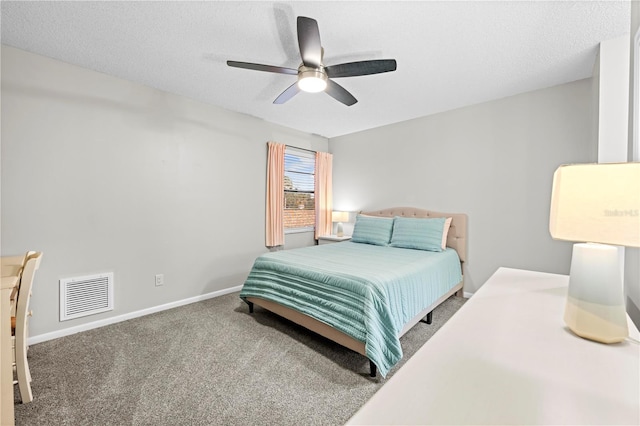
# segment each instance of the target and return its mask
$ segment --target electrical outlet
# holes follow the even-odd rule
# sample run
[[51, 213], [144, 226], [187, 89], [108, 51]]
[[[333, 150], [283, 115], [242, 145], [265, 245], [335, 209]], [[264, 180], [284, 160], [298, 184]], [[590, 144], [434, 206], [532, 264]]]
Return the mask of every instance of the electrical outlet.
[[155, 277], [155, 284], [156, 286], [160, 286], [164, 285], [164, 275], [162, 274], [156, 274]]

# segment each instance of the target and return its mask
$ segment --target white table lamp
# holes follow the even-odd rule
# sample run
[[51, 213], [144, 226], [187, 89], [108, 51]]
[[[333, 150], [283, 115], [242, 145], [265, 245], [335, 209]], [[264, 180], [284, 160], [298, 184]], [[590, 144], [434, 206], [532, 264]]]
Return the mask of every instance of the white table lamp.
[[574, 245], [570, 273], [569, 286], [564, 321], [575, 334], [588, 339], [605, 343], [615, 343], [624, 340], [628, 335], [623, 283], [623, 274], [616, 246], [640, 247], [640, 163], [613, 163], [609, 164], [580, 164], [560, 166], [554, 174], [550, 216], [550, 234], [555, 239], [582, 242]]
[[344, 235], [343, 226], [342, 222], [348, 222], [349, 220], [349, 212], [339, 211], [333, 211], [332, 214], [332, 222], [337, 222], [337, 232], [336, 232], [338, 237], [343, 237]]

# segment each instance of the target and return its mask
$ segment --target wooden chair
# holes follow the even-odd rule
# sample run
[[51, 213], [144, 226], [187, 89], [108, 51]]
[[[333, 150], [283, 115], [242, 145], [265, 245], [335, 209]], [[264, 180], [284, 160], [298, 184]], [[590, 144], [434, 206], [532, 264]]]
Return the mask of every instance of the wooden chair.
[[30, 384], [31, 378], [27, 359], [28, 317], [32, 315], [29, 307], [35, 273], [39, 267], [42, 257], [42, 252], [28, 252], [25, 256], [24, 265], [20, 274], [20, 280], [15, 303], [15, 314], [12, 318], [12, 333], [13, 351], [15, 366], [17, 380], [13, 381], [19, 387], [21, 399], [23, 403], [31, 402], [33, 398]]
[[[35, 251], [29, 251], [23, 256], [9, 256], [0, 258], [3, 276], [17, 276], [20, 278], [25, 265], [29, 256], [36, 253]], [[12, 308], [11, 313], [12, 318], [15, 317], [16, 300], [19, 284], [11, 293], [10, 299]], [[15, 320], [11, 323], [14, 324]], [[14, 327], [12, 324], [12, 330]]]

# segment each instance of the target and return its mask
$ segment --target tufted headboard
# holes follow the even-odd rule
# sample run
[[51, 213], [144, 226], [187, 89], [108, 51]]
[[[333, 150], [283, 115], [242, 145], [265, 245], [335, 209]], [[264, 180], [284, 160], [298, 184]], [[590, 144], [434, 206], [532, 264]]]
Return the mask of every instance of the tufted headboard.
[[447, 238], [447, 246], [456, 250], [462, 263], [466, 261], [467, 243], [467, 215], [460, 213], [448, 213], [438, 212], [410, 207], [397, 207], [385, 209], [363, 212], [360, 213], [371, 216], [390, 217], [398, 216], [403, 217], [428, 218], [451, 217], [452, 220]]

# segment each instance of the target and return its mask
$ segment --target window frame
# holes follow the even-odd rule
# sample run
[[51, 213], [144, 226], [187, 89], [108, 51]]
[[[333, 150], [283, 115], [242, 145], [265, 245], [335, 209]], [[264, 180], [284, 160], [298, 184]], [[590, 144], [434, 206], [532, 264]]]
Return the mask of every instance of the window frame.
[[[288, 229], [283, 222], [283, 226], [285, 235], [290, 234], [310, 232], [315, 232], [315, 205], [316, 201], [315, 192], [315, 159], [316, 155], [315, 151], [306, 150], [301, 148], [293, 147], [287, 145], [285, 148], [285, 157], [287, 154], [305, 158], [310, 159], [314, 162], [314, 188], [312, 193], [314, 201], [314, 225], [312, 226], [289, 228]], [[283, 192], [285, 195], [288, 192], [298, 192], [296, 191], [285, 190]], [[302, 191], [299, 193], [310, 193], [307, 191]], [[287, 209], [285, 204], [284, 211], [288, 210]], [[285, 177], [286, 175], [286, 168], [285, 170]], [[286, 204], [286, 196], [285, 199]], [[283, 219], [284, 222], [284, 216]]]

